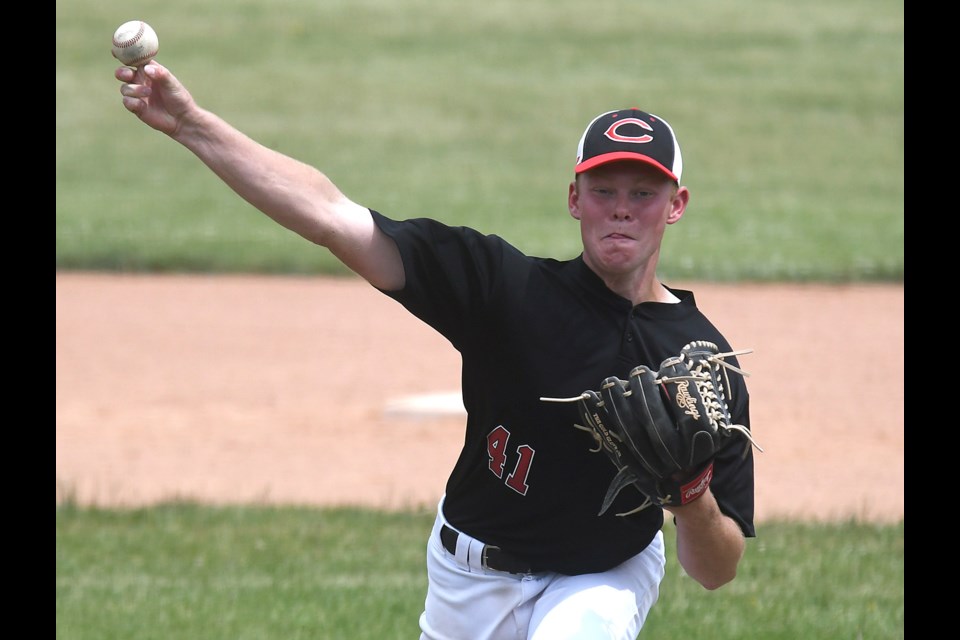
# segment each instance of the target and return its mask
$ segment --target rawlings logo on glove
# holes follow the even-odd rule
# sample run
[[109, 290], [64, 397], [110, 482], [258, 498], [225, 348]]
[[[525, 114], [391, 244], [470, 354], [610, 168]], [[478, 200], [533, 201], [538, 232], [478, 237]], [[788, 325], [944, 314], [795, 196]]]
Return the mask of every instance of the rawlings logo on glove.
[[688, 381], [684, 381], [678, 384], [678, 388], [677, 403], [685, 412], [696, 420], [698, 420], [700, 415], [697, 409], [697, 404], [696, 399], [691, 396], [688, 390], [689, 383]]
[[592, 452], [604, 451], [618, 470], [603, 499], [600, 515], [604, 514], [622, 489], [630, 484], [636, 487], [647, 499], [635, 509], [617, 515], [634, 513], [651, 505], [666, 506], [686, 504], [702, 496], [713, 478], [713, 458], [734, 434], [741, 433], [762, 452], [746, 427], [732, 423], [727, 403], [729, 386], [728, 369], [745, 376], [749, 375], [723, 359], [730, 356], [748, 353], [752, 350], [720, 353], [716, 344], [705, 341], [693, 341], [684, 346], [679, 356], [665, 359], [656, 373], [644, 365], [633, 368], [627, 381], [612, 376], [604, 380], [599, 393], [589, 390], [574, 398], [540, 398], [544, 401], [577, 402], [583, 425], [573, 425], [594, 435], [597, 446]]

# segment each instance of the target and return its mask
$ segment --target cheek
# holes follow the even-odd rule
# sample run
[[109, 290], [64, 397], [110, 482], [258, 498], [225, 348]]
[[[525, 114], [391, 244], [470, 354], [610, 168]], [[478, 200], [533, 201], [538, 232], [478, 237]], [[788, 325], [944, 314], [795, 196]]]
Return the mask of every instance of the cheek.
[[657, 206], [640, 207], [635, 214], [637, 219], [645, 226], [661, 226], [665, 225], [670, 211], [659, 205]]
[[602, 219], [607, 215], [605, 208], [599, 203], [593, 200], [587, 199], [579, 199], [576, 204], [578, 219], [585, 221], [594, 221]]
[[604, 216], [595, 209], [587, 208], [580, 208], [578, 212], [578, 219], [583, 229], [587, 230], [599, 227], [604, 219]]

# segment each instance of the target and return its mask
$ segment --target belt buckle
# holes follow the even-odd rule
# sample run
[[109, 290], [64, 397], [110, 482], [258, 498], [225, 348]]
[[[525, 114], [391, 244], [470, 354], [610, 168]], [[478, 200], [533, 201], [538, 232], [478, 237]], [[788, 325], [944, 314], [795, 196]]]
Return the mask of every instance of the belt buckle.
[[484, 569], [493, 570], [497, 569], [491, 569], [488, 565], [488, 553], [490, 549], [498, 550], [501, 549], [497, 546], [491, 545], [484, 545], [481, 555], [481, 564]]

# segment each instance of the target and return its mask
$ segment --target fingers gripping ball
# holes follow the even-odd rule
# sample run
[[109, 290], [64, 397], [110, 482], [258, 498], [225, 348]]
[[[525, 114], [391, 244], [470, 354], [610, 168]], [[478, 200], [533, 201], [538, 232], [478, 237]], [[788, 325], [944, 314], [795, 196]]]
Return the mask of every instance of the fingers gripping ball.
[[742, 433], [759, 449], [746, 427], [733, 424], [727, 404], [729, 385], [727, 369], [746, 374], [723, 359], [731, 354], [721, 354], [715, 343], [696, 341], [686, 345], [678, 356], [665, 359], [656, 372], [643, 365], [634, 368], [626, 381], [612, 376], [604, 380], [599, 393], [587, 390], [578, 398], [583, 429], [593, 434], [598, 445], [594, 451], [604, 451], [618, 470], [604, 497], [600, 513], [604, 513], [624, 487], [632, 485], [648, 498], [636, 509], [618, 515], [626, 515], [653, 504], [664, 506], [687, 504], [702, 496], [711, 482], [714, 456], [738, 433]]
[[113, 36], [112, 47], [112, 55], [126, 66], [140, 67], [146, 64], [158, 55], [159, 44], [157, 35], [153, 28], [143, 21], [136, 20], [127, 22], [118, 27]]

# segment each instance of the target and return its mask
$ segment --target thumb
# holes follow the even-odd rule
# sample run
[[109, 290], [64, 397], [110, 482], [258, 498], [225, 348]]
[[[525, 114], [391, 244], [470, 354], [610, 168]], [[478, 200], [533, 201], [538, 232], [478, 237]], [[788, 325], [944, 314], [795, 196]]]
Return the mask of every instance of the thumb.
[[138, 70], [154, 83], [168, 83], [170, 79], [170, 74], [168, 70], [154, 60], [152, 60]]
[[145, 83], [149, 85], [151, 98], [156, 101], [168, 115], [175, 119], [180, 119], [195, 106], [191, 94], [172, 72], [162, 65], [154, 60], [143, 66], [142, 71], [145, 77]]
[[147, 78], [150, 85], [161, 90], [166, 93], [185, 93], [184, 89], [179, 81], [169, 69], [154, 60], [152, 60], [137, 71]]
[[699, 467], [701, 464], [714, 457], [717, 452], [716, 444], [712, 435], [706, 431], [700, 431], [692, 435], [690, 442], [690, 455], [686, 463], [687, 468]]

